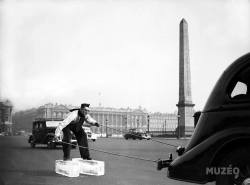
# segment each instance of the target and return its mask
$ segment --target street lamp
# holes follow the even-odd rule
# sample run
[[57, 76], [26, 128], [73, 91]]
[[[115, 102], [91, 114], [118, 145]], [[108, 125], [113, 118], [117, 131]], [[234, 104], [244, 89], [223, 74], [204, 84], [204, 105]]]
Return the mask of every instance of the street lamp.
[[177, 138], [180, 138], [180, 115], [178, 113], [177, 117], [178, 121], [178, 134]]
[[107, 125], [108, 119], [105, 120], [106, 133], [106, 138], [108, 138], [108, 130]]
[[125, 127], [125, 131], [127, 131], [127, 116], [125, 115], [123, 116]]
[[103, 128], [101, 126], [100, 130], [101, 134], [101, 137], [103, 137], [102, 132]]
[[164, 123], [166, 124], [164, 124], [165, 126], [165, 130], [164, 131], [166, 135], [167, 130], [167, 126], [166, 119]]
[[147, 120], [148, 124], [147, 125], [147, 130], [149, 134], [149, 129], [150, 117], [151, 116], [147, 115]]

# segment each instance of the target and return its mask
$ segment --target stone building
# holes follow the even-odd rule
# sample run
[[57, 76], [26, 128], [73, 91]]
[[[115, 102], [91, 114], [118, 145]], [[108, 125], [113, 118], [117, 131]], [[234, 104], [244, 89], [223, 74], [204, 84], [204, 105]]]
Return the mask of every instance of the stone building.
[[65, 118], [67, 114], [68, 114], [70, 109], [76, 108], [76, 106], [68, 105], [56, 104], [48, 103], [44, 105], [39, 107], [37, 110], [37, 117], [40, 118], [57, 118], [61, 119]]
[[[146, 131], [148, 131], [154, 135], [159, 135], [171, 132], [172, 133], [174, 132], [177, 126], [177, 118], [176, 114], [158, 113], [148, 113], [147, 110], [143, 109], [140, 106], [138, 109], [124, 108], [117, 108], [103, 107], [90, 107], [90, 114], [98, 123], [102, 125], [98, 128], [96, 127], [92, 127], [92, 131], [100, 135], [101, 136], [106, 137], [106, 134], [114, 136], [120, 136], [130, 128], [140, 128]], [[57, 104], [48, 103], [39, 107], [24, 111], [17, 112], [14, 116], [15, 124], [18, 129], [23, 129], [31, 132], [32, 121], [36, 118], [62, 119], [66, 117], [70, 109], [78, 108], [77, 106]]]
[[4, 132], [9, 134], [11, 135], [13, 131], [12, 128], [12, 111], [13, 107], [12, 103], [8, 100], [2, 101], [1, 99], [0, 102], [0, 132]]
[[[146, 129], [147, 127], [147, 111], [140, 108], [138, 109], [132, 109], [128, 108], [126, 109], [122, 109], [103, 107], [91, 107], [90, 115], [100, 124], [104, 126], [98, 127], [100, 128], [92, 127], [92, 130], [96, 133], [101, 135], [106, 136], [106, 132], [109, 135], [120, 135], [124, 132], [130, 128], [142, 128]], [[53, 104], [49, 103], [42, 106], [40, 106], [37, 110], [37, 117], [42, 118], [57, 118], [61, 119], [65, 118], [67, 114], [68, 114], [70, 109], [77, 108], [76, 106], [56, 104]]]
[[177, 114], [171, 113], [163, 113], [158, 112], [154, 113], [150, 113], [150, 118], [149, 129], [151, 134], [156, 135], [161, 135], [176, 136], [176, 129], [178, 125], [178, 119]]
[[126, 109], [122, 109], [99, 107], [93, 107], [91, 110], [91, 116], [99, 123], [104, 126], [97, 128], [92, 127], [94, 131], [102, 135], [108, 133], [108, 135], [121, 135], [129, 129], [132, 128], [141, 128], [145, 130], [146, 130], [147, 126], [147, 115], [148, 115], [146, 110], [138, 109], [132, 109], [128, 108]]

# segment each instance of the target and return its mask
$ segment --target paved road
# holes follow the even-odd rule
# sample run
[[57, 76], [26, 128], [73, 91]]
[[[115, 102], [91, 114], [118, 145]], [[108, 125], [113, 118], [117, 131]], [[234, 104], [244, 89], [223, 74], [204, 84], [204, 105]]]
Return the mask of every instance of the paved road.
[[[91, 151], [91, 157], [97, 160], [105, 161], [105, 175], [100, 177], [82, 175], [76, 178], [70, 178], [59, 175], [54, 172], [55, 160], [62, 158], [62, 153], [61, 146], [53, 150], [46, 149], [46, 146], [38, 146], [34, 149], [30, 148], [26, 138], [22, 136], [9, 136], [5, 137], [0, 137], [0, 144], [1, 148], [0, 157], [0, 184], [9, 185], [78, 185], [82, 184], [87, 185], [164, 185], [168, 184], [179, 185], [189, 184], [169, 179], [166, 176], [167, 170], [157, 171], [156, 168], [156, 163], [114, 156], [94, 151]], [[102, 138], [94, 142], [90, 141], [89, 144], [91, 148], [97, 148], [111, 152], [119, 153], [129, 155], [137, 156], [154, 160], [161, 158], [167, 158], [169, 152], [174, 152], [175, 148], [145, 140], [130, 140], [118, 139]], [[79, 157], [79, 153], [78, 149], [74, 149], [70, 152], [72, 157]], [[186, 141], [167, 140], [174, 145], [177, 142], [182, 143]]]

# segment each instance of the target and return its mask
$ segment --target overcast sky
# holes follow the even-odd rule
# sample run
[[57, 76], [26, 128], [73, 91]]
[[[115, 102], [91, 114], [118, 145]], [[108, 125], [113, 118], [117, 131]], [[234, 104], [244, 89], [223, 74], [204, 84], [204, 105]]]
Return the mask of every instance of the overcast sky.
[[79, 105], [83, 102], [87, 102], [94, 106], [98, 106], [100, 102], [102, 106], [119, 108], [124, 107], [136, 108], [141, 106], [151, 112], [174, 112], [177, 108], [178, 99], [179, 31], [179, 23], [183, 17], [187, 20], [189, 28], [189, 37], [192, 97], [196, 110], [202, 109], [216, 81], [227, 66], [240, 56], [250, 51], [250, 0], [212, 0], [208, 1], [192, 0], [104, 0], [88, 1], [66, 0], [62, 1], [52, 0], [24, 0], [20, 1], [1, 1], [0, 27], [1, 97], [10, 99], [17, 111], [42, 105], [48, 102], [66, 104]]

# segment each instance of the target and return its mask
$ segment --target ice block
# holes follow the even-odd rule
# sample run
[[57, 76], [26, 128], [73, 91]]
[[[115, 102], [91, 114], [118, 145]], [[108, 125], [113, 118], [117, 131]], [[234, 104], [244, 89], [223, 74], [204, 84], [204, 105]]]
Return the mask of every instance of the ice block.
[[82, 174], [98, 176], [104, 175], [105, 171], [105, 166], [104, 161], [90, 160], [84, 160], [81, 158], [73, 158], [72, 161], [77, 162], [78, 162], [78, 163], [80, 167], [80, 174]]
[[55, 163], [55, 171], [58, 175], [59, 174], [70, 177], [78, 177], [80, 173], [80, 167], [79, 162], [74, 161], [70, 161], [56, 160]]

